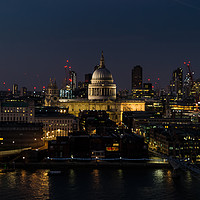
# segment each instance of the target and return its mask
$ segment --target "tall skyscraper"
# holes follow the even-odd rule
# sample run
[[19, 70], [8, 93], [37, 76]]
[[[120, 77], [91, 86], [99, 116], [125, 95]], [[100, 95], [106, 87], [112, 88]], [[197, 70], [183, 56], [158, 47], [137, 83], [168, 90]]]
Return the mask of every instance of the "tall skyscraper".
[[183, 69], [181, 68], [177, 68], [177, 69], [173, 71], [171, 84], [170, 85], [171, 87], [170, 88], [172, 93], [174, 93], [180, 95], [182, 94], [183, 86]]
[[70, 71], [70, 75], [71, 87], [72, 91], [75, 91], [77, 87], [77, 77], [76, 72], [72, 71]]
[[142, 81], [143, 71], [141, 66], [138, 65], [136, 66], [132, 69], [132, 90], [135, 89], [142, 88]]
[[13, 84], [13, 88], [12, 93], [13, 95], [17, 95], [18, 93], [18, 85], [17, 84]]
[[85, 74], [85, 83], [89, 83], [87, 84], [91, 83], [92, 75], [90, 72], [89, 74]]

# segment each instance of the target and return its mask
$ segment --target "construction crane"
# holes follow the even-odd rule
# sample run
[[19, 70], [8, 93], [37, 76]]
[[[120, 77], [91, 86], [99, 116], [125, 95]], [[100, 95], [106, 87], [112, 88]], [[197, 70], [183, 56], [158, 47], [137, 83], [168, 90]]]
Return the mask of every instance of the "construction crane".
[[71, 78], [71, 66], [68, 66], [69, 62], [69, 60], [66, 61], [67, 64], [64, 66], [65, 70], [66, 78], [65, 77], [66, 86], [71, 86], [72, 79]]

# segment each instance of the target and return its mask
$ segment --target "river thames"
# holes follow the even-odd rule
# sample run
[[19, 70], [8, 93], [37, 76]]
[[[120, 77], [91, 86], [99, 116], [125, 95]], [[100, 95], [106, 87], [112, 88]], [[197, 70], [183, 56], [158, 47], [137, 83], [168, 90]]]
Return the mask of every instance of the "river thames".
[[49, 199], [53, 200], [66, 199], [74, 199], [103, 200], [107, 199], [111, 200], [122, 199], [148, 199], [156, 200], [165, 199], [169, 200], [178, 199], [200, 199], [200, 192], [199, 188], [200, 180], [191, 176], [190, 172], [183, 172], [179, 178], [172, 178], [172, 171], [168, 169], [146, 169], [123, 168], [124, 169], [116, 168], [93, 168], [82, 167], [76, 168], [66, 169], [65, 173], [61, 175], [48, 175], [49, 170], [39, 169], [34, 171], [26, 170], [17, 170], [14, 172], [9, 172], [4, 174], [0, 174], [0, 200], [21, 199], [27, 200], [40, 199]]

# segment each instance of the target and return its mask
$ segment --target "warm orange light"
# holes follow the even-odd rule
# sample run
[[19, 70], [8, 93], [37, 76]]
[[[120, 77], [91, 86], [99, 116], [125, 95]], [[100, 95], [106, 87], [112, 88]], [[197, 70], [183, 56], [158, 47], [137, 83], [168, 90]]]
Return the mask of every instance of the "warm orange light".
[[117, 147], [106, 147], [106, 151], [119, 151], [119, 148]]

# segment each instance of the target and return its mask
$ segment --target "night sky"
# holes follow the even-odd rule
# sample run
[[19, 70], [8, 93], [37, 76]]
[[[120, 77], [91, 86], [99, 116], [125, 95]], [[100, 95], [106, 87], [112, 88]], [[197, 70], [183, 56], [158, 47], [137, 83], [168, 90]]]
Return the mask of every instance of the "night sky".
[[[11, 88], [12, 83], [19, 83], [19, 87], [26, 86], [31, 91], [35, 85], [39, 91], [43, 85], [47, 86], [50, 77], [56, 78], [59, 88], [64, 77], [64, 67], [68, 58], [72, 69], [77, 72], [78, 77], [78, 81], [84, 80], [84, 73], [92, 73], [95, 65], [99, 64], [100, 57], [102, 49], [104, 52], [105, 62], [106, 66], [111, 72], [118, 89], [130, 89], [131, 85], [131, 70], [134, 66], [139, 64], [143, 67], [144, 77], [144, 83], [149, 77], [155, 84], [156, 78], [160, 77], [160, 86], [163, 87], [167, 86], [173, 70], [178, 67], [182, 67], [185, 60], [191, 61], [192, 70], [195, 71], [195, 78], [200, 77], [200, 4], [199, 0], [84, 0], [0, 0], [0, 63], [1, 69], [0, 78], [0, 90]], [[3, 87], [3, 81], [7, 83]]]

